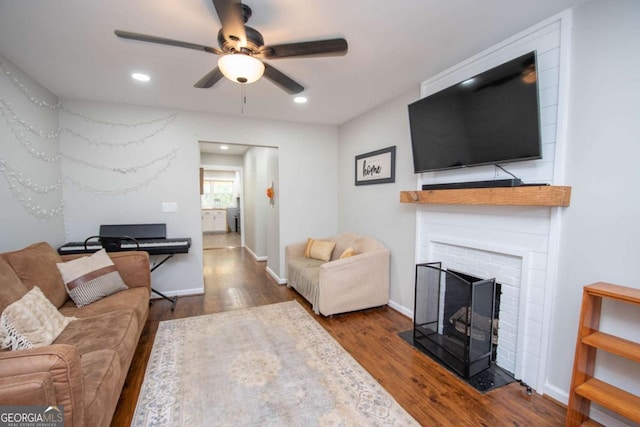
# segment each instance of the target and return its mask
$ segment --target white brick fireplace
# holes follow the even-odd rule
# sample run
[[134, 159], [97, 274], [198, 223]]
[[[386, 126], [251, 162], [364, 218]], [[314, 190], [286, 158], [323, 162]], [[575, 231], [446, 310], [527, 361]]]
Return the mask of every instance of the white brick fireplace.
[[[457, 271], [481, 278], [495, 278], [501, 285], [500, 322], [498, 339], [497, 364], [522, 379], [524, 370], [529, 372], [528, 378], [535, 378], [540, 357], [540, 343], [542, 320], [542, 301], [538, 298], [529, 298], [529, 284], [527, 280], [531, 272], [529, 266], [530, 253], [524, 248], [509, 247], [465, 239], [453, 239], [441, 236], [431, 236], [422, 249], [428, 254], [428, 259], [442, 262], [443, 268]], [[530, 293], [534, 295], [541, 295], [542, 290]]]
[[482, 278], [495, 278], [502, 286], [497, 364], [537, 390], [543, 385], [539, 383], [544, 370], [546, 343], [548, 337], [549, 301], [554, 275], [554, 268], [549, 268], [549, 233], [552, 222], [551, 208], [471, 206], [426, 206], [418, 208], [418, 230], [416, 251], [418, 262], [442, 262], [443, 268], [451, 269]]

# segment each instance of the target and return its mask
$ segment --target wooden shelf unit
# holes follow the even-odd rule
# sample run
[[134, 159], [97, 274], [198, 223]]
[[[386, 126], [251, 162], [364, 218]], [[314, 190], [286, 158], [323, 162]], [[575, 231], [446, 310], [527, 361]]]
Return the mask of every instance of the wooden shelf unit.
[[640, 364], [640, 343], [634, 342], [599, 331], [602, 300], [606, 298], [636, 305], [640, 308], [640, 290], [601, 282], [584, 287], [579, 326], [566, 421], [565, 427], [588, 425], [590, 404], [594, 402], [615, 412], [634, 422], [640, 422], [640, 397], [620, 389], [593, 377], [594, 373], [597, 351], [601, 350], [626, 358]]
[[433, 204], [485, 205], [537, 206], [560, 207], [569, 207], [571, 194], [571, 187], [565, 186], [522, 186], [518, 187], [480, 188], [413, 191], [400, 191], [400, 203]]

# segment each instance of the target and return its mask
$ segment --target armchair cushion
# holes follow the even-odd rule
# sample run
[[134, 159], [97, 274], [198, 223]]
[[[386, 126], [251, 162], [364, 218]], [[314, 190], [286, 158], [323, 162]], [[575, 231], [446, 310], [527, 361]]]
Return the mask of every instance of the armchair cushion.
[[62, 315], [45, 296], [39, 288], [35, 286], [19, 300], [7, 306], [0, 317], [0, 347], [16, 350], [32, 348], [51, 344], [73, 319]]

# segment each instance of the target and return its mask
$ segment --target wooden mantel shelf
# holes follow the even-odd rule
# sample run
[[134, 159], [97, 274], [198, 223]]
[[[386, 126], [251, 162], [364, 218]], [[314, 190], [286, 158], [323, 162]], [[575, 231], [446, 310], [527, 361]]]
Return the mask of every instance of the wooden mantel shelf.
[[481, 188], [414, 191], [400, 191], [400, 203], [433, 204], [483, 205], [539, 206], [558, 207], [568, 207], [570, 203], [571, 187], [565, 186], [523, 186], [519, 187]]

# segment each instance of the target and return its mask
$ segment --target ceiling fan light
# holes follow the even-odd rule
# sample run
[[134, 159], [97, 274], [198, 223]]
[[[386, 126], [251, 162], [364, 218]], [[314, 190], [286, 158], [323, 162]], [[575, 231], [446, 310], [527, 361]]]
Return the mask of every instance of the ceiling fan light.
[[259, 60], [246, 54], [226, 54], [228, 55], [221, 56], [218, 61], [218, 66], [223, 75], [230, 80], [239, 83], [252, 83], [261, 78], [264, 72], [265, 68], [264, 64]]

